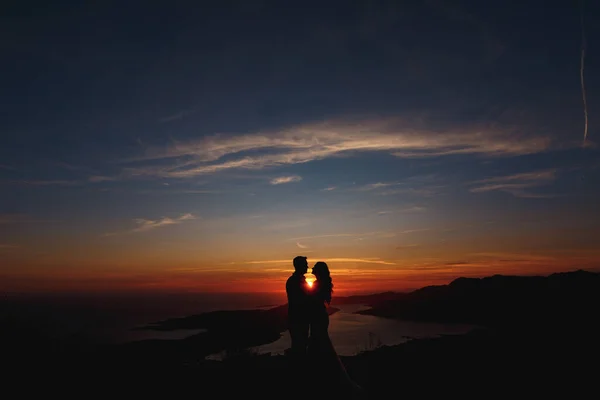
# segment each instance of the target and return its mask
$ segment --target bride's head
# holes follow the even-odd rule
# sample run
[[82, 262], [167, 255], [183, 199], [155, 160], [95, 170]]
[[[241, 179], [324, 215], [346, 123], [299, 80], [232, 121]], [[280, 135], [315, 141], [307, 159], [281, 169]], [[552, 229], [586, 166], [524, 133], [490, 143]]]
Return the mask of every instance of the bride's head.
[[319, 261], [314, 266], [312, 269], [312, 274], [316, 277], [317, 287], [322, 290], [325, 295], [325, 299], [329, 304], [331, 301], [331, 296], [333, 291], [333, 287], [332, 280], [330, 276], [330, 272], [328, 266], [325, 262]]

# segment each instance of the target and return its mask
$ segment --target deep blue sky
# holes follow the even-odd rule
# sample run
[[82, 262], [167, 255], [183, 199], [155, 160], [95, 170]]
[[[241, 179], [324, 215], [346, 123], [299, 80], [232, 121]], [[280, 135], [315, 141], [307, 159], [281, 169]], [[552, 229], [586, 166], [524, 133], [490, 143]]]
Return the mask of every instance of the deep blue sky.
[[[174, 285], [195, 280], [186, 275], [173, 280], [174, 266], [191, 268], [208, 280], [215, 271], [234, 271], [245, 279], [282, 278], [290, 266], [281, 262], [300, 252], [337, 263], [339, 275], [356, 284], [354, 267], [360, 265], [364, 281], [377, 281], [377, 275], [399, 277], [395, 282], [429, 274], [431, 281], [467, 274], [544, 272], [597, 265], [600, 180], [597, 144], [600, 128], [600, 3], [557, 1], [426, 1], [244, 1], [12, 2], [1, 12], [0, 115], [0, 273], [13, 289], [35, 287], [35, 276], [58, 275], [56, 287], [101, 276], [108, 282], [133, 282], [144, 286], [171, 279]], [[582, 14], [586, 42], [585, 83], [589, 121], [587, 145], [583, 147], [584, 117], [581, 82]]]

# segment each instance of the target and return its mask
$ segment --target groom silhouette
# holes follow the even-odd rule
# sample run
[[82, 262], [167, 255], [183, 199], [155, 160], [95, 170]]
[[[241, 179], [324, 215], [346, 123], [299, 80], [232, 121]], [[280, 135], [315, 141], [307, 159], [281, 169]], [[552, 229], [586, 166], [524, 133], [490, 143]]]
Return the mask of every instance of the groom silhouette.
[[293, 259], [294, 273], [287, 279], [286, 286], [286, 290], [288, 302], [288, 328], [290, 333], [291, 343], [291, 355], [298, 358], [302, 358], [306, 355], [309, 336], [308, 293], [308, 288], [304, 274], [308, 271], [308, 266], [307, 257], [302, 256], [298, 256]]

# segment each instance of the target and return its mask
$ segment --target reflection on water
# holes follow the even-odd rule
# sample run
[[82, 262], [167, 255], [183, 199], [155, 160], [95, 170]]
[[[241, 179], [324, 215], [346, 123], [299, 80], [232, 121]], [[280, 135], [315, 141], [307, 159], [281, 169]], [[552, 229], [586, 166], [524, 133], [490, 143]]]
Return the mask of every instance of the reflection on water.
[[[442, 324], [401, 321], [366, 315], [354, 314], [354, 312], [370, 308], [360, 305], [342, 305], [335, 307], [341, 310], [331, 316], [329, 331], [332, 341], [339, 355], [346, 356], [352, 356], [362, 351], [371, 350], [382, 345], [396, 345], [414, 338], [424, 338], [452, 334], [465, 334], [474, 328], [473, 326], [453, 324]], [[268, 344], [255, 347], [250, 350], [259, 353], [283, 354], [285, 350], [290, 347], [290, 334], [286, 331], [279, 340]], [[221, 355], [211, 355], [210, 359], [221, 359]]]

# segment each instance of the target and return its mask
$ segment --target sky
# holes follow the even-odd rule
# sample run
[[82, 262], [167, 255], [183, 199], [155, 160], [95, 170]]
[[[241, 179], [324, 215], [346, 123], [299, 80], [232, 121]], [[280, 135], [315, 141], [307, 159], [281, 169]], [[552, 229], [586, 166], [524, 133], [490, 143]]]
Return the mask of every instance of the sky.
[[171, 1], [165, 2], [11, 2], [2, 12], [0, 80], [0, 292], [131, 291], [255, 292], [282, 291], [296, 255], [307, 255], [309, 263], [327, 261], [338, 293], [410, 290], [464, 276], [481, 277], [495, 274], [546, 275], [554, 272], [600, 268], [600, 150], [600, 3], [556, 1], [288, 1]]

